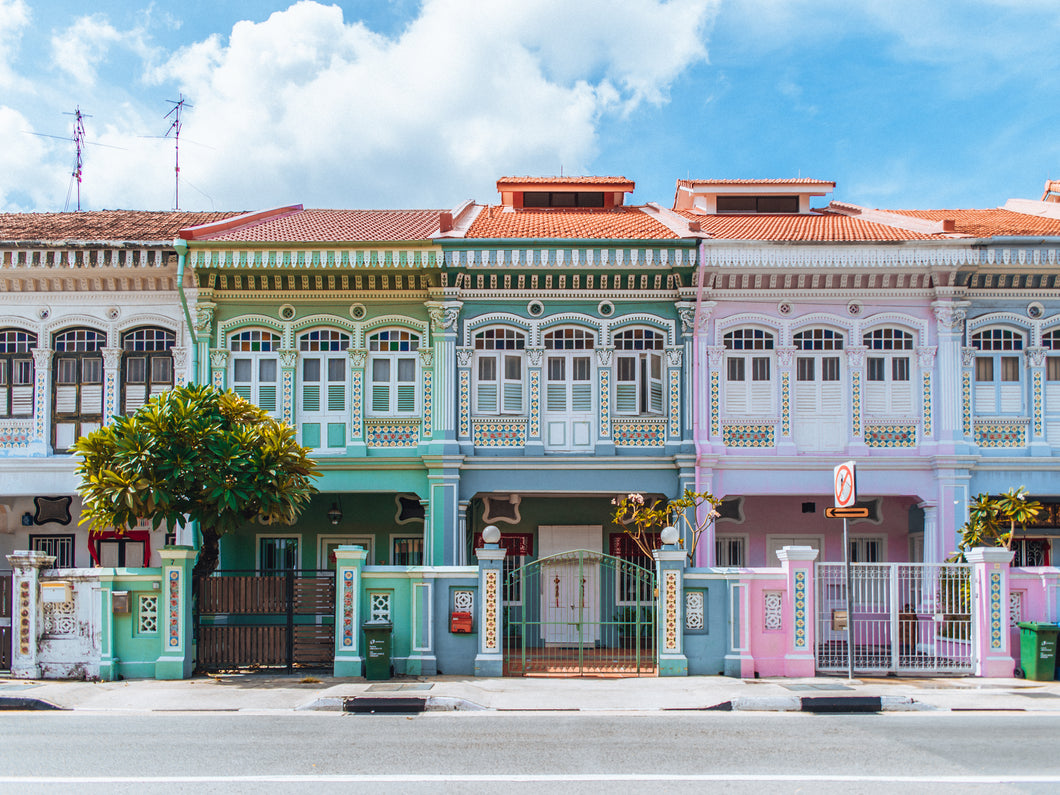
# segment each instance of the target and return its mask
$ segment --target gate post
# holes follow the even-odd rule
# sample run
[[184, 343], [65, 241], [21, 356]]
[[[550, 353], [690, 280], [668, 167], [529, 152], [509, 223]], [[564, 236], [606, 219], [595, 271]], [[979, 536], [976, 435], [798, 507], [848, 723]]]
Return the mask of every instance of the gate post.
[[482, 536], [484, 546], [475, 551], [479, 564], [479, 646], [474, 665], [475, 676], [494, 677], [503, 675], [503, 654], [502, 639], [504, 634], [502, 609], [503, 595], [503, 561], [507, 551], [499, 545], [501, 534], [496, 526], [491, 525], [483, 529]]
[[787, 628], [788, 639], [785, 657], [785, 677], [811, 677], [815, 676], [816, 622], [815, 590], [813, 566], [818, 554], [817, 550], [807, 546], [787, 546], [778, 551], [777, 555], [784, 571], [787, 587], [784, 603], [784, 624]]
[[359, 546], [340, 545], [333, 550], [336, 562], [335, 637], [335, 653], [332, 673], [336, 677], [362, 677], [363, 659], [359, 652], [361, 575], [368, 551]]
[[1015, 552], [1002, 548], [990, 548], [978, 547], [967, 551], [965, 555], [972, 567], [972, 578], [974, 582], [973, 617], [975, 635], [973, 640], [976, 657], [975, 675], [985, 677], [1012, 677], [1014, 672], [1014, 662], [1009, 646], [1009, 568]]
[[661, 536], [662, 547], [653, 552], [658, 573], [659, 595], [657, 606], [657, 642], [660, 676], [688, 676], [688, 660], [683, 650], [684, 614], [683, 576], [687, 561], [687, 552], [677, 545], [678, 534], [675, 528], [669, 527], [663, 529]]
[[42, 552], [30, 551], [18, 551], [6, 556], [12, 568], [12, 593], [11, 674], [14, 678], [37, 679], [41, 675], [38, 663], [38, 646], [42, 630], [40, 590], [40, 569], [53, 567], [57, 559]]
[[192, 567], [197, 556], [196, 550], [190, 546], [167, 546], [160, 549], [163, 577], [162, 609], [161, 614], [162, 623], [160, 635], [162, 642], [161, 653], [155, 664], [155, 679], [184, 679], [190, 676], [194, 667], [195, 657], [191, 649], [192, 627], [192, 608], [191, 577]]

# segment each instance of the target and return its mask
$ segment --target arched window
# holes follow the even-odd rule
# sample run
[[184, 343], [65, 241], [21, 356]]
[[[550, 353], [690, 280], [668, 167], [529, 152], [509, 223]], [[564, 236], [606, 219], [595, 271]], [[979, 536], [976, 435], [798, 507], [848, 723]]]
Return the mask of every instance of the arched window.
[[482, 330], [474, 335], [475, 381], [475, 413], [481, 415], [520, 414], [524, 412], [524, 354], [526, 338], [522, 331], [505, 327], [499, 327]]
[[622, 331], [613, 335], [615, 350], [615, 413], [619, 415], [661, 415], [663, 411], [663, 380], [662, 351], [664, 347], [664, 338], [662, 333], [653, 330], [636, 328]]
[[842, 361], [839, 353], [844, 347], [844, 338], [841, 332], [823, 328], [813, 328], [794, 334], [793, 341], [797, 350], [794, 395], [794, 427], [796, 444], [800, 450], [811, 451], [839, 450], [845, 445], [849, 420], [844, 394]]
[[774, 389], [772, 379], [775, 338], [772, 332], [754, 328], [741, 328], [726, 333], [723, 338], [725, 350], [725, 390], [724, 399], [725, 413], [732, 416], [744, 414], [759, 415], [772, 413]]
[[329, 329], [307, 331], [298, 338], [300, 370], [299, 431], [303, 446], [326, 451], [345, 450], [347, 437], [348, 398], [347, 394], [349, 334]]
[[106, 333], [92, 329], [78, 328], [57, 333], [54, 337], [54, 388], [53, 439], [55, 452], [63, 452], [69, 449], [78, 438], [99, 428], [102, 422], [103, 408], [103, 368], [102, 349], [106, 344]]
[[0, 330], [0, 418], [32, 417], [33, 413], [34, 395], [34, 362], [32, 351], [37, 347], [37, 336], [30, 332], [14, 329]]
[[897, 328], [878, 328], [863, 335], [863, 343], [869, 350], [866, 360], [865, 413], [869, 416], [907, 416], [913, 413], [913, 394], [910, 376], [910, 352], [913, 348], [913, 334]]
[[546, 450], [556, 452], [588, 452], [594, 448], [594, 371], [591, 352], [595, 344], [595, 335], [590, 331], [580, 328], [560, 328], [544, 334], [545, 360], [545, 393], [543, 417]]
[[1023, 396], [1021, 352], [1024, 348], [1025, 340], [1022, 333], [1008, 328], [995, 327], [982, 330], [972, 335], [972, 347], [976, 350], [974, 378], [975, 382], [975, 410], [978, 415], [991, 415], [1023, 414]]
[[230, 381], [233, 391], [273, 415], [278, 415], [279, 367], [278, 356], [281, 340], [279, 335], [270, 331], [257, 329], [249, 329], [234, 333], [229, 337], [230, 359]]
[[174, 378], [172, 350], [175, 343], [175, 334], [165, 329], [152, 327], [145, 327], [126, 332], [122, 338], [122, 380], [123, 388], [122, 409], [123, 413], [132, 413], [152, 397], [173, 388]]
[[419, 371], [417, 351], [420, 345], [420, 336], [405, 329], [387, 329], [372, 334], [368, 339], [371, 396], [369, 414], [377, 416], [404, 415], [415, 415], [418, 409], [417, 388]]

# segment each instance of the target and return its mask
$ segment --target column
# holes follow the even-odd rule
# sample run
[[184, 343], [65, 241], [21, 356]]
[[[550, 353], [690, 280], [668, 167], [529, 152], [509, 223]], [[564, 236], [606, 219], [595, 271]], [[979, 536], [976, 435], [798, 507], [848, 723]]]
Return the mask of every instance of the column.
[[687, 560], [686, 551], [677, 545], [678, 535], [675, 528], [669, 527], [662, 531], [662, 547], [654, 551], [659, 592], [657, 624], [657, 639], [660, 676], [688, 676], [688, 662], [683, 650], [684, 610], [683, 575]]
[[45, 345], [33, 349], [35, 381], [34, 392], [33, 427], [30, 437], [28, 454], [34, 456], [47, 455], [51, 448], [51, 383], [52, 351]]
[[291, 427], [295, 426], [294, 407], [295, 372], [296, 370], [298, 351], [293, 349], [280, 349], [278, 353], [281, 374], [280, 393], [280, 419]]
[[541, 433], [541, 409], [542, 367], [544, 348], [526, 348], [526, 355], [528, 382], [528, 409], [529, 415], [526, 450], [528, 455], [543, 455], [543, 443]]
[[777, 554], [786, 577], [787, 586], [784, 604], [784, 626], [788, 628], [787, 646], [785, 656], [785, 677], [811, 677], [815, 675], [815, 610], [813, 564], [819, 553], [811, 547], [799, 546], [783, 547]]
[[425, 506], [424, 545], [424, 565], [431, 566], [454, 565], [459, 556], [458, 543], [460, 457], [424, 456], [423, 461], [427, 468], [428, 498], [421, 501]]
[[601, 347], [596, 349], [598, 388], [600, 398], [597, 425], [597, 441], [595, 448], [595, 455], [613, 455], [615, 451], [615, 442], [612, 432], [612, 426], [611, 421], [614, 390], [613, 386], [615, 375], [613, 367], [615, 347]]
[[350, 430], [347, 449], [347, 456], [365, 456], [367, 451], [364, 433], [364, 416], [366, 395], [365, 374], [368, 353], [367, 349], [355, 349], [351, 348], [347, 350], [350, 373], [350, 389], [351, 401]]
[[477, 606], [479, 611], [478, 653], [475, 658], [475, 676], [498, 677], [503, 675], [503, 641], [504, 633], [502, 607], [503, 595], [503, 562], [506, 552], [499, 544], [501, 532], [495, 525], [485, 527], [482, 535], [484, 546], [476, 551], [479, 565]]
[[460, 301], [431, 301], [425, 303], [431, 325], [431, 346], [433, 350], [433, 369], [424, 368], [424, 373], [430, 372], [432, 380], [432, 429], [424, 428], [424, 437], [431, 437], [430, 451], [435, 454], [450, 454], [458, 452], [456, 416], [457, 372], [455, 352], [459, 317], [462, 306]]
[[1031, 421], [1028, 439], [1030, 454], [1037, 456], [1051, 456], [1051, 448], [1046, 438], [1043, 416], [1044, 404], [1046, 349], [1039, 347], [1027, 349], [1025, 353], [1030, 376], [1031, 390]]
[[189, 383], [194, 384], [214, 383], [211, 379], [212, 354], [210, 344], [216, 303], [201, 301], [194, 308], [194, 325], [192, 330], [193, 344], [197, 350], [193, 360], [197, 363], [198, 371], [189, 374]]
[[720, 398], [721, 382], [721, 368], [723, 367], [725, 350], [723, 346], [708, 346], [707, 350], [708, 366], [708, 371], [706, 379], [706, 390], [708, 394], [708, 432], [711, 444], [716, 451], [724, 450], [724, 440], [721, 422]]
[[924, 346], [916, 349], [920, 375], [919, 387], [921, 394], [921, 414], [920, 445], [921, 449], [932, 449], [934, 445], [935, 426], [934, 393], [935, 388], [933, 376], [937, 350], [937, 346]]
[[780, 392], [779, 397], [780, 419], [780, 432], [777, 446], [778, 452], [790, 456], [796, 452], [796, 447], [792, 433], [792, 391], [794, 384], [792, 369], [795, 357], [796, 347], [778, 347], [776, 351]]
[[1009, 621], [1009, 569], [1014, 552], [1001, 548], [976, 548], [966, 552], [966, 558], [972, 566], [973, 593], [979, 596], [974, 602], [972, 619], [976, 628], [974, 638], [976, 645], [976, 675], [984, 677], [1012, 677], [1014, 672], [1014, 661], [1009, 645], [1010, 630]]
[[424, 450], [430, 450], [430, 442], [436, 438], [436, 420], [438, 416], [435, 410], [437, 396], [435, 386], [435, 365], [434, 349], [430, 347], [421, 347], [418, 352], [420, 360], [421, 383], [420, 387], [421, 403], [421, 418], [419, 442]]
[[113, 416], [122, 410], [119, 404], [120, 396], [120, 381], [121, 349], [108, 347], [101, 350], [103, 361], [103, 382], [104, 386], [102, 424], [107, 425]]
[[664, 410], [667, 423], [667, 442], [668, 452], [675, 453], [681, 451], [682, 447], [688, 448], [686, 437], [688, 432], [686, 424], [682, 420], [682, 409], [684, 402], [682, 392], [682, 366], [684, 358], [684, 349], [679, 346], [665, 349], [666, 365], [664, 373]]
[[936, 438], [940, 447], [946, 447], [952, 450], [957, 446], [963, 449], [972, 438], [971, 417], [971, 367], [974, 362], [974, 351], [968, 359], [961, 347], [967, 302], [935, 301], [932, 306], [936, 319], [937, 349], [937, 366], [935, 391], [936, 417]]
[[851, 453], [867, 453], [864, 433], [863, 420], [864, 368], [867, 348], [863, 346], [849, 346], [846, 351], [848, 372], [850, 376], [850, 395], [851, 419], [849, 429], [849, 445]]
[[162, 602], [160, 634], [162, 650], [155, 667], [155, 679], [184, 679], [190, 676], [194, 667], [195, 658], [192, 648], [192, 606], [191, 573], [198, 552], [189, 546], [165, 546], [160, 551], [162, 566]]
[[471, 408], [474, 397], [472, 393], [472, 374], [471, 367], [473, 360], [474, 349], [469, 347], [460, 347], [455, 350], [457, 369], [458, 398], [457, 403], [457, 438], [461, 452], [466, 455], [472, 455], [474, 446], [472, 435], [471, 417], [472, 413]]
[[209, 383], [218, 389], [225, 389], [227, 385], [227, 366], [229, 355], [229, 351], [222, 348], [210, 348], [209, 353], [210, 376]]
[[333, 675], [337, 677], [358, 677], [363, 675], [363, 658], [361, 654], [359, 641], [361, 632], [360, 621], [361, 576], [368, 552], [363, 547], [340, 545], [334, 551], [336, 561], [335, 640], [335, 655]]
[[12, 591], [11, 675], [15, 678], [36, 679], [40, 677], [40, 669], [37, 661], [39, 640], [42, 633], [41, 598], [40, 587], [40, 569], [54, 567], [56, 558], [41, 552], [19, 551], [6, 556], [13, 572]]

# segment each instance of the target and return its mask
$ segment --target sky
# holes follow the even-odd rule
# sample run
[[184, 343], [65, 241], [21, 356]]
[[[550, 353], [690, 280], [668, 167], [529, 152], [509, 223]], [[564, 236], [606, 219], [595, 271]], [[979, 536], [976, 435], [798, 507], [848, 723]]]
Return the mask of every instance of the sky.
[[363, 0], [331, 4], [309, 0], [0, 0], [0, 212], [75, 210], [73, 111], [81, 108], [86, 134], [80, 195], [82, 209], [174, 209], [176, 197], [170, 111], [182, 96], [179, 208], [189, 210], [254, 210], [296, 204], [318, 208], [453, 208], [468, 200], [497, 204], [496, 180], [506, 175], [623, 175], [637, 184], [630, 202], [672, 205], [676, 179], [813, 177], [838, 183], [816, 206], [833, 199], [884, 209], [996, 207], [1012, 197], [1039, 199], [1046, 179], [1060, 178], [1060, 4], [1055, 0]]

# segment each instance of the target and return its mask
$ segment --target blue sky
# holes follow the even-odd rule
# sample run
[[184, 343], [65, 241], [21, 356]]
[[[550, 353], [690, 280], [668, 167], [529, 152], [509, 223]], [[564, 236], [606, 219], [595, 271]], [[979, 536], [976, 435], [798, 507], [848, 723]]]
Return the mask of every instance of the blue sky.
[[29, 134], [71, 135], [73, 108], [86, 112], [87, 147], [81, 201], [84, 208], [173, 209], [173, 143], [155, 138], [167, 130], [167, 101], [183, 94], [193, 106], [183, 116], [180, 203], [182, 209], [252, 209], [296, 203], [311, 207], [454, 207], [466, 199], [495, 203], [497, 177], [524, 174], [622, 174], [638, 183], [633, 201], [671, 204], [676, 178], [816, 177], [838, 182], [830, 198], [882, 208], [994, 207], [1011, 197], [1039, 199], [1045, 179], [1060, 178], [1060, 5], [1056, 0], [672, 0], [421, 0], [376, 0], [338, 3], [205, 0], [0, 0], [0, 211], [58, 211], [69, 205], [73, 142]]

